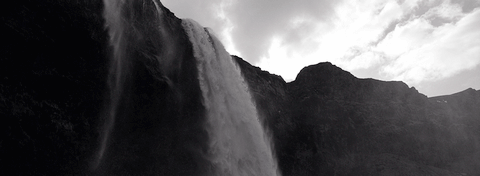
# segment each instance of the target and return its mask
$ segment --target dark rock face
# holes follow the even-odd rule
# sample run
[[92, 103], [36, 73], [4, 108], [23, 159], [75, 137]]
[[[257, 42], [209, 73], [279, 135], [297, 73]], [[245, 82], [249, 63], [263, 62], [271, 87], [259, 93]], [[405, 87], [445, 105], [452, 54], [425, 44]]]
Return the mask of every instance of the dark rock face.
[[[113, 100], [111, 92], [117, 76], [111, 59], [114, 48], [109, 44], [108, 30], [105, 26], [103, 2], [95, 0], [79, 1], [46, 1], [14, 2], [10, 5], [2, 7], [1, 27], [3, 34], [0, 63], [0, 127], [2, 131], [0, 139], [0, 175], [198, 175], [202, 175], [209, 168], [201, 155], [206, 149], [207, 136], [203, 128], [204, 110], [197, 78], [196, 64], [189, 41], [181, 25], [181, 20], [175, 17], [168, 9], [161, 7], [164, 13], [161, 19], [154, 19], [158, 16], [153, 1], [131, 1], [122, 11], [129, 28], [125, 30], [125, 47], [122, 54], [127, 58], [127, 69], [123, 70], [122, 94], [116, 96], [119, 100], [118, 107], [114, 110], [110, 109]], [[97, 168], [93, 169], [91, 164], [96, 162], [100, 143], [102, 139], [104, 128], [112, 111], [116, 113], [115, 123], [107, 144], [106, 151]], [[173, 54], [168, 55], [171, 45], [160, 45], [167, 43], [154, 27], [154, 20], [162, 20], [170, 43], [175, 47]], [[174, 59], [161, 63], [152, 61], [152, 56], [167, 56]]]
[[60, 175], [81, 173], [87, 167], [89, 158], [95, 151], [98, 134], [98, 118], [104, 106], [104, 100], [107, 94], [107, 87], [106, 82], [108, 69], [107, 62], [107, 38], [101, 13], [103, 6], [100, 1], [67, 2], [59, 1], [16, 1], [7, 6], [2, 6], [1, 27], [2, 35], [0, 61], [0, 159], [0, 175]]
[[269, 72], [263, 71], [259, 68], [251, 65], [247, 62], [237, 56], [231, 56], [238, 64], [246, 81], [250, 85], [250, 90], [253, 98], [255, 97], [256, 104], [259, 111], [260, 117], [264, 119], [264, 122], [268, 123], [272, 123], [268, 117], [275, 117], [282, 116], [285, 112], [279, 109], [279, 107], [283, 107], [282, 103], [286, 102], [287, 94], [287, 85], [285, 81], [279, 76], [270, 74]]
[[[123, 63], [127, 68], [122, 68], [120, 76], [127, 73], [120, 87], [122, 91], [120, 95], [115, 95], [119, 100], [118, 107], [109, 111], [116, 114], [113, 129], [110, 133], [105, 155], [96, 171], [103, 175], [201, 175], [206, 173], [208, 163], [203, 156], [207, 148], [207, 132], [203, 129], [204, 109], [198, 79], [195, 59], [192, 52], [192, 47], [188, 38], [181, 25], [181, 20], [177, 18], [165, 7], [160, 6], [160, 15], [153, 1], [147, 0], [143, 1], [129, 1], [121, 6], [121, 19], [125, 21], [125, 27], [122, 31], [122, 43], [120, 51], [128, 63]], [[120, 75], [116, 74], [111, 81], [113, 82]], [[157, 28], [162, 25], [160, 30]]]
[[[197, 78], [196, 64], [188, 38], [181, 27], [180, 20], [164, 7], [160, 7], [165, 15], [159, 20], [152, 1], [132, 1], [124, 11], [124, 16], [130, 25], [130, 33], [126, 33], [128, 43], [123, 53], [130, 58], [123, 83], [118, 105], [114, 112], [118, 114], [103, 158], [95, 170], [91, 166], [95, 161], [106, 122], [111, 112], [112, 86], [115, 77], [111, 59], [113, 50], [109, 43], [108, 31], [105, 27], [103, 2], [94, 0], [78, 1], [32, 1], [28, 0], [1, 7], [1, 28], [4, 35], [0, 52], [0, 175], [206, 175], [211, 168], [203, 155], [208, 151], [208, 138], [203, 126], [205, 114]], [[359, 79], [329, 63], [322, 63], [304, 68], [295, 81], [287, 83], [279, 76], [271, 74], [251, 65], [238, 57], [232, 56], [241, 69], [266, 128], [272, 136], [279, 165], [283, 175], [457, 175], [462, 172], [471, 175], [480, 175], [480, 91], [471, 89], [451, 95], [429, 98], [401, 82], [388, 82], [371, 79]], [[166, 25], [166, 32], [172, 45], [161, 45], [163, 38], [154, 27], [157, 23], [147, 23], [160, 20]], [[174, 59], [155, 62], [151, 58], [158, 55], [167, 56]], [[138, 34], [131, 30], [143, 31]]]
[[402, 82], [388, 82], [371, 79], [359, 79], [330, 63], [321, 63], [303, 68], [294, 82], [286, 83], [277, 77], [250, 65], [238, 57], [234, 57], [238, 62], [255, 98], [257, 105], [267, 121], [267, 125], [272, 132], [279, 164], [283, 175], [455, 175], [455, 173], [480, 174], [478, 157], [480, 133], [479, 91], [471, 89], [455, 94], [439, 97], [428, 98]]

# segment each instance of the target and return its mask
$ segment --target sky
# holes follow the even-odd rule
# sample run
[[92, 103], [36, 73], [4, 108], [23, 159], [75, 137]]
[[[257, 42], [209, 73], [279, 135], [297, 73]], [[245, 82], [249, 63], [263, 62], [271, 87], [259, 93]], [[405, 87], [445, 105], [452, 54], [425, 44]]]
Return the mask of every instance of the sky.
[[430, 97], [455, 93], [469, 88], [480, 89], [480, 0], [374, 0], [362, 1], [340, 0], [172, 0], [161, 0], [163, 4], [180, 18], [190, 18], [213, 30], [230, 54], [239, 56], [256, 66], [283, 77], [287, 82], [293, 81], [298, 73], [303, 67], [321, 62], [330, 62], [360, 78], [371, 78], [388, 81], [403, 81], [420, 92]]

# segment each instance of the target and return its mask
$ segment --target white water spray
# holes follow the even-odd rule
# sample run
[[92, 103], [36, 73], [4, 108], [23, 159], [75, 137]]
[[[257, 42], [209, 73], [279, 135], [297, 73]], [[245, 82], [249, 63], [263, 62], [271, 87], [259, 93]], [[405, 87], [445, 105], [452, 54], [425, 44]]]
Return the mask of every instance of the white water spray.
[[[182, 24], [193, 46], [194, 56], [197, 60], [198, 77], [206, 111], [206, 126], [209, 136], [209, 150], [206, 157], [213, 165], [212, 175], [222, 176], [226, 175], [237, 176], [249, 176], [253, 175], [266, 176], [278, 175], [277, 166], [271, 149], [269, 137], [264, 132], [258, 118], [257, 112], [239, 69], [235, 64], [220, 42], [209, 32], [192, 20], [184, 20]], [[109, 30], [110, 42], [113, 48], [112, 69], [110, 74], [111, 78], [111, 102], [108, 112], [109, 112], [100, 143], [100, 147], [92, 169], [96, 169], [104, 161], [109, 139], [115, 124], [116, 113], [129, 69], [128, 67], [130, 58], [128, 54], [131, 43], [130, 39], [141, 39], [136, 34], [143, 31], [131, 31], [134, 27], [127, 28], [136, 19], [126, 18], [124, 14], [135, 14], [137, 9], [131, 7], [129, 1], [121, 0], [104, 0], [105, 6], [105, 19]], [[173, 55], [175, 44], [168, 34], [162, 21], [157, 21], [154, 26], [163, 40], [157, 42], [163, 42], [161, 56], [157, 57], [164, 75], [171, 67], [174, 59]], [[158, 19], [162, 20], [163, 13], [160, 7], [161, 3], [157, 0], [151, 0], [157, 10]]]
[[194, 56], [197, 60], [198, 64], [200, 86], [203, 94], [204, 104], [207, 110], [207, 129], [210, 139], [209, 159], [214, 166], [214, 175], [251, 176], [251, 175], [272, 176], [278, 174], [276, 163], [270, 145], [270, 140], [263, 130], [258, 118], [257, 112], [240, 71], [222, 45], [219, 40], [208, 31], [192, 20], [183, 20], [182, 24], [189, 37], [193, 47], [194, 52]]
[[115, 119], [116, 113], [118, 107], [120, 95], [122, 91], [123, 84], [125, 80], [124, 78], [128, 71], [125, 64], [125, 45], [124, 26], [121, 16], [121, 7], [124, 2], [122, 1], [114, 1], [104, 0], [106, 25], [109, 29], [110, 43], [113, 48], [113, 57], [110, 70], [109, 77], [109, 86], [111, 90], [110, 95], [111, 99], [110, 105], [108, 111], [108, 115], [106, 119], [105, 126], [102, 133], [99, 150], [95, 159], [92, 165], [92, 169], [96, 169], [99, 165], [103, 158], [107, 147], [107, 143], [111, 132], [115, 123]]

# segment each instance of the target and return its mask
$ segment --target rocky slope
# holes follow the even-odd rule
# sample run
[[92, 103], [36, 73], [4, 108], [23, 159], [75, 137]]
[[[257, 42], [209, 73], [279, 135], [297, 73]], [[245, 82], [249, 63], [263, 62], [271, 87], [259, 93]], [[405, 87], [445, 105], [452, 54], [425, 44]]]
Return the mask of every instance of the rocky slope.
[[[102, 1], [95, 0], [75, 1], [28, 1], [14, 1], [8, 6], [2, 6], [1, 11], [2, 46], [0, 50], [0, 160], [0, 175], [91, 175], [201, 175], [208, 167], [200, 155], [206, 148], [206, 133], [202, 125], [204, 111], [196, 73], [196, 65], [191, 46], [178, 18], [166, 8], [160, 6], [163, 16], [159, 17], [153, 1], [129, 1], [122, 11], [123, 22], [127, 24], [123, 31], [121, 55], [127, 57], [125, 67], [120, 70], [112, 66], [116, 61], [112, 59], [114, 47], [110, 46], [108, 32], [104, 18], [104, 5]], [[102, 160], [98, 160], [100, 143], [103, 139], [105, 128], [112, 113], [116, 113], [115, 126], [111, 131]], [[169, 60], [162, 64], [153, 60], [154, 56], [164, 56], [173, 52], [175, 60]], [[168, 35], [175, 50], [166, 49], [171, 46], [159, 41], [167, 39], [163, 35]], [[159, 21], [167, 26], [161, 35], [155, 27]], [[112, 91], [119, 84], [123, 91], [114, 95]], [[118, 76], [115, 72], [121, 72], [123, 76]], [[112, 101], [120, 102], [113, 106]], [[122, 80], [121, 84], [114, 80]]]
[[268, 126], [273, 132], [278, 157], [284, 175], [455, 175], [460, 174], [479, 175], [479, 166], [478, 157], [480, 133], [480, 113], [478, 109], [480, 105], [480, 91], [470, 89], [456, 94], [438, 97], [428, 98], [413, 88], [409, 88], [404, 82], [389, 82], [370, 79], [360, 79], [330, 63], [321, 63], [303, 68], [294, 82], [286, 83], [275, 75], [270, 74], [246, 63], [240, 58], [234, 57], [238, 62], [260, 108], [268, 122]]
[[[129, 61], [128, 74], [124, 81], [125, 89], [118, 97], [121, 101], [114, 112], [120, 114], [110, 140], [112, 144], [107, 149], [104, 162], [100, 162], [98, 170], [92, 170], [105, 122], [111, 111], [111, 92], [115, 76], [111, 67], [112, 48], [108, 42], [108, 36], [103, 17], [104, 3], [95, 0], [77, 1], [38, 1], [29, 0], [2, 6], [1, 27], [4, 36], [0, 53], [0, 175], [147, 175], [151, 174], [168, 175], [202, 175], [212, 169], [205, 160], [203, 154], [208, 151], [208, 138], [203, 126], [204, 110], [197, 78], [196, 65], [188, 38], [181, 28], [181, 20], [175, 17], [167, 8], [161, 7], [165, 14], [160, 20], [168, 26], [167, 33], [175, 43], [174, 59], [162, 63], [152, 62], [152, 56], [169, 54], [168, 46], [155, 44], [161, 37], [147, 21], [157, 21], [152, 1], [132, 1], [124, 16], [131, 28], [125, 29], [142, 31], [126, 33], [129, 47], [124, 53], [133, 59]], [[401, 82], [388, 82], [370, 79], [359, 79], [329, 63], [321, 63], [304, 68], [295, 81], [287, 83], [279, 76], [268, 73], [236, 56], [232, 56], [242, 71], [265, 125], [273, 139], [279, 164], [283, 175], [455, 175], [459, 174], [480, 175], [480, 155], [480, 91], [471, 89], [452, 95], [429, 98]]]
[[68, 2], [50, 1], [30, 1], [12, 1], [10, 5], [1, 7], [1, 24], [2, 37], [0, 54], [0, 175], [60, 175], [77, 173], [88, 166], [88, 156], [93, 155], [98, 135], [97, 123], [103, 107], [107, 91], [106, 81], [108, 70], [107, 50], [108, 44], [103, 19], [101, 12], [103, 8], [101, 1]]

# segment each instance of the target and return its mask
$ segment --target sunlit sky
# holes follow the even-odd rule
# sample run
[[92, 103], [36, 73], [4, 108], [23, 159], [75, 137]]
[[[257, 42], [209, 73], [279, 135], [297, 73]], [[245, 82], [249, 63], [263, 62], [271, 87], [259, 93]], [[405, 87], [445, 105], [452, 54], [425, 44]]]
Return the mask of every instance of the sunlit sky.
[[262, 69], [281, 76], [287, 81], [293, 81], [300, 70], [305, 66], [328, 61], [360, 78], [373, 78], [386, 81], [395, 80], [403, 81], [428, 97], [455, 93], [469, 88], [480, 89], [480, 0], [370, 0], [364, 1], [338, 0], [161, 0], [163, 4], [180, 18], [190, 18], [213, 30], [230, 54], [237, 55]]

